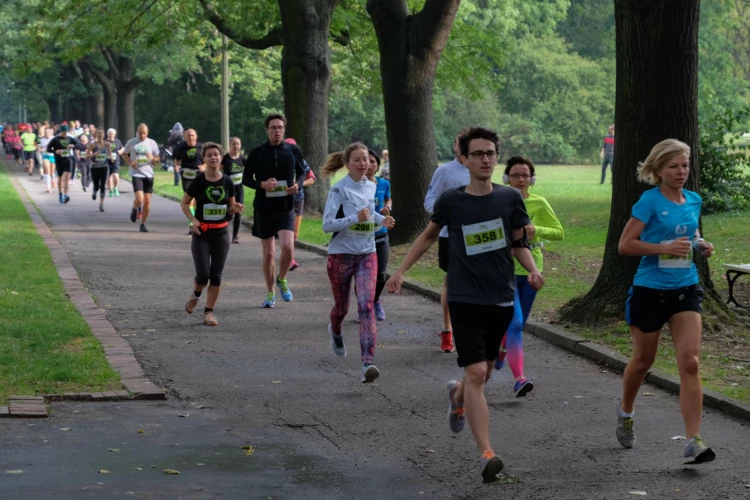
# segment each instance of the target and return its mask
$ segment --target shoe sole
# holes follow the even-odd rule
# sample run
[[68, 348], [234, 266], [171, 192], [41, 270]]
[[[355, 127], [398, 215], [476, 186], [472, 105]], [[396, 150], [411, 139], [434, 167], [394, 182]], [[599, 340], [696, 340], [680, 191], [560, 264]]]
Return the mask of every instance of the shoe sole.
[[696, 456], [693, 461], [685, 462], [685, 464], [700, 464], [707, 463], [713, 461], [716, 457], [715, 453], [710, 447], [705, 450]]
[[519, 390], [516, 395], [517, 398], [524, 397], [530, 392], [533, 390], [534, 386], [532, 382], [528, 382], [522, 386]]
[[211, 323], [209, 322], [204, 321], [204, 324], [208, 326], [218, 326], [218, 322]]
[[450, 353], [454, 352], [455, 347], [449, 350], [441, 348], [441, 351], [445, 353]]
[[197, 301], [196, 304], [191, 308], [190, 309], [189, 303], [190, 302], [186, 303], [185, 310], [188, 314], [192, 314], [195, 307], [197, 306]]
[[374, 366], [371, 365], [366, 371], [364, 375], [365, 379], [364, 377], [363, 383], [370, 383], [377, 379], [379, 377], [379, 373], [378, 369]]
[[262, 308], [274, 308], [275, 306], [275, 304], [272, 304], [268, 305], [264, 304], [263, 303]]
[[491, 459], [488, 462], [485, 466], [482, 472], [483, 482], [488, 483], [496, 482], [498, 479], [497, 475], [503, 470], [504, 464], [499, 457], [496, 456]]

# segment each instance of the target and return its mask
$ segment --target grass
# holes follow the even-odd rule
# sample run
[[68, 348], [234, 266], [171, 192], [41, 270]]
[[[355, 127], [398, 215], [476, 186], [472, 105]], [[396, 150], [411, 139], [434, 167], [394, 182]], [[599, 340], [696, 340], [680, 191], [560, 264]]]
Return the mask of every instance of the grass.
[[11, 395], [30, 395], [69, 392], [97, 392], [121, 389], [118, 375], [109, 366], [100, 344], [68, 298], [50, 256], [48, 249], [39, 235], [5, 171], [0, 167], [0, 244], [0, 313], [0, 405]]

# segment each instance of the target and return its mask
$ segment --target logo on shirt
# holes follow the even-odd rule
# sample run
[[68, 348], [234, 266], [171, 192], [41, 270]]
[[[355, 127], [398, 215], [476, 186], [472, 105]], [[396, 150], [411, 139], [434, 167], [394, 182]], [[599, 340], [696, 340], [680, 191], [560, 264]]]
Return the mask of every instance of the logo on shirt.
[[63, 146], [63, 148], [67, 147], [69, 141], [62, 139], [60, 141], [61, 146]]
[[187, 157], [192, 159], [195, 158], [196, 154], [196, 148], [192, 148], [187, 151]]
[[225, 196], [225, 190], [223, 186], [215, 187], [217, 186], [210, 186], [206, 188], [206, 195], [209, 200], [213, 203], [217, 203], [223, 200]]
[[669, 211], [663, 211], [661, 214], [665, 216], [667, 216], [669, 213]]
[[688, 229], [687, 225], [677, 225], [675, 231], [676, 234], [679, 235], [686, 234], [688, 230]]

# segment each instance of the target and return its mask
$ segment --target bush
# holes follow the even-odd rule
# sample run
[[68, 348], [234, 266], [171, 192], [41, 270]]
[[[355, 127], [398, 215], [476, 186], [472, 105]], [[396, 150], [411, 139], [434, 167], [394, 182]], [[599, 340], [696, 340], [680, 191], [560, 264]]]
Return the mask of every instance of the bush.
[[736, 132], [738, 124], [747, 123], [750, 110], [745, 108], [738, 112], [728, 108], [700, 125], [699, 134], [700, 189], [703, 200], [703, 213], [712, 213], [743, 209], [750, 206], [750, 179], [745, 170], [750, 164], [747, 144], [739, 140], [740, 134]]

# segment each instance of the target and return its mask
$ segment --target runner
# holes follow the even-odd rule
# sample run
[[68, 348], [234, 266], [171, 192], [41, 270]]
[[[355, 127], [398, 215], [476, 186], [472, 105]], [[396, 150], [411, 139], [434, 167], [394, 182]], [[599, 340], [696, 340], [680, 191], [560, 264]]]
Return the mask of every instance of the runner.
[[131, 178], [135, 197], [129, 220], [134, 223], [140, 218], [140, 232], [148, 232], [146, 221], [150, 212], [150, 204], [153, 191], [154, 175], [153, 164], [159, 157], [159, 148], [155, 141], [148, 137], [148, 126], [142, 122], [137, 128], [137, 137], [130, 139], [127, 143], [121, 156], [130, 169], [129, 174]]
[[387, 149], [384, 149], [382, 152], [383, 168], [381, 172], [381, 178], [390, 181], [390, 170], [389, 153]]
[[[297, 241], [302, 219], [304, 212], [305, 188], [314, 184], [316, 179], [314, 174], [305, 159], [303, 160], [303, 164], [305, 175], [303, 186], [294, 196], [294, 209], [295, 213], [294, 232], [294, 240]], [[299, 267], [299, 264], [293, 255], [289, 270], [293, 271]], [[283, 141], [288, 144], [297, 145], [296, 141], [292, 138], [288, 138]]]
[[449, 421], [451, 430], [456, 433], [461, 432], [467, 417], [481, 456], [479, 463], [484, 482], [494, 482], [504, 463], [495, 455], [490, 444], [489, 411], [483, 390], [490, 375], [503, 336], [513, 316], [515, 288], [513, 254], [529, 272], [528, 282], [536, 289], [543, 287], [543, 279], [533, 262], [524, 228], [530, 222], [520, 193], [514, 189], [493, 184], [491, 180], [496, 164], [498, 138], [495, 132], [482, 128], [471, 128], [459, 137], [460, 158], [470, 171], [470, 185], [448, 191], [436, 202], [429, 226], [416, 240], [402, 264], [387, 283], [389, 292], [400, 292], [405, 273], [439, 238], [440, 228], [447, 226], [449, 231], [450, 266], [448, 270], [448, 302], [454, 326], [459, 366], [465, 369], [463, 382], [452, 381], [447, 384], [447, 395], [450, 402]]
[[22, 149], [19, 137], [18, 135], [12, 126], [9, 126], [5, 131], [5, 135], [6, 141], [9, 145], [10, 150], [13, 157], [17, 165], [21, 165]]
[[[375, 241], [377, 261], [377, 278], [374, 299], [374, 313], [377, 320], [381, 321], [386, 319], [385, 313], [380, 301], [380, 297], [385, 285], [387, 277], [387, 267], [390, 250], [388, 232], [387, 228], [381, 225], [375, 233]], [[375, 201], [375, 211], [384, 216], [391, 216], [392, 210], [392, 202], [389, 181], [375, 176], [380, 167], [381, 159], [373, 150], [368, 150], [368, 157], [369, 167], [367, 173], [367, 179], [376, 184]]]
[[100, 199], [99, 208], [100, 212], [104, 212], [104, 203], [106, 183], [109, 176], [109, 172], [110, 144], [104, 140], [104, 131], [100, 129], [95, 131], [95, 139], [88, 147], [86, 153], [86, 158], [91, 162], [91, 173], [93, 184], [92, 200], [97, 200], [97, 191], [100, 195]]
[[374, 227], [378, 223], [389, 229], [396, 223], [392, 217], [386, 217], [375, 211], [376, 186], [365, 177], [369, 168], [368, 148], [360, 143], [353, 143], [342, 152], [330, 154], [321, 172], [322, 177], [329, 177], [345, 166], [350, 172], [330, 189], [324, 213], [323, 231], [334, 234], [328, 246], [328, 259], [327, 268], [335, 303], [331, 311], [328, 327], [333, 352], [338, 356], [347, 356], [343, 338], [342, 324], [349, 308], [351, 283], [354, 278], [357, 294], [357, 303], [360, 333], [360, 344], [363, 367], [361, 381], [367, 383], [374, 381], [379, 375], [378, 369], [372, 364], [376, 342], [376, 326], [373, 311], [377, 265]]
[[24, 130], [20, 137], [20, 140], [22, 144], [23, 157], [25, 164], [25, 171], [29, 176], [33, 175], [34, 165], [35, 159], [34, 159], [37, 147], [37, 136], [27, 124], [20, 130]]
[[[191, 182], [196, 178], [197, 174], [205, 169], [201, 153], [202, 149], [202, 144], [197, 142], [198, 135], [194, 129], [187, 129], [184, 133], [184, 141], [179, 144], [174, 152], [174, 170], [181, 173], [183, 192], [186, 192]], [[192, 207], [193, 215], [195, 211], [195, 203]], [[192, 230], [188, 228], [188, 235], [192, 234]]]
[[46, 186], [47, 193], [51, 193], [51, 188], [56, 188], [56, 184], [53, 175], [55, 175], [54, 169], [55, 161], [55, 157], [53, 153], [47, 152], [47, 147], [53, 136], [53, 131], [52, 127], [45, 127], [43, 137], [40, 142], [40, 145], [43, 153], [44, 179]]
[[80, 144], [76, 146], [78, 166], [81, 176], [81, 186], [83, 191], [86, 192], [91, 180], [91, 163], [85, 155], [89, 145], [89, 137], [83, 133], [79, 138]]
[[[536, 180], [534, 163], [528, 158], [514, 156], [507, 160], [502, 182], [520, 191], [523, 197], [527, 212], [532, 222], [525, 227], [531, 246], [531, 253], [540, 274], [543, 270], [542, 239], [556, 241], [564, 239], [564, 230], [552, 209], [545, 198], [529, 192], [529, 187], [534, 185]], [[523, 397], [534, 388], [534, 384], [524, 376], [524, 356], [522, 340], [523, 330], [536, 296], [537, 291], [528, 283], [528, 272], [516, 261], [515, 268], [516, 294], [514, 301], [514, 316], [504, 338], [494, 368], [499, 370], [504, 366], [506, 355], [515, 381], [513, 390], [517, 397]]]
[[246, 161], [242, 184], [257, 191], [253, 202], [254, 212], [253, 236], [261, 239], [263, 251], [263, 271], [268, 293], [261, 307], [270, 308], [275, 306], [275, 248], [274, 236], [278, 236], [281, 249], [279, 272], [276, 282], [280, 289], [283, 300], [288, 302], [294, 299], [286, 278], [293, 256], [294, 234], [294, 215], [293, 196], [301, 189], [305, 177], [302, 152], [297, 146], [283, 143], [286, 120], [280, 113], [266, 116], [265, 125], [269, 141], [251, 150]]
[[109, 197], [115, 196], [116, 197], [120, 195], [118, 187], [120, 178], [119, 174], [120, 164], [120, 158], [124, 151], [124, 147], [121, 141], [116, 136], [117, 133], [115, 129], [111, 128], [107, 130], [107, 142], [110, 148], [110, 157], [108, 161], [109, 175], [107, 182], [109, 190]]
[[[185, 309], [190, 315], [197, 305], [203, 289], [208, 285], [208, 294], [202, 322], [209, 326], [217, 326], [218, 322], [214, 316], [213, 311], [220, 292], [222, 273], [230, 248], [228, 222], [235, 213], [241, 213], [244, 209], [244, 205], [235, 201], [235, 185], [231, 179], [222, 173], [222, 149], [220, 145], [208, 141], [203, 147], [206, 163], [206, 170], [200, 173], [191, 182], [181, 202], [181, 210], [193, 223], [193, 232], [191, 249], [196, 272], [193, 291], [186, 304]], [[191, 211], [191, 203], [195, 200], [197, 211]]]
[[[242, 181], [244, 166], [246, 160], [245, 156], [241, 154], [241, 140], [237, 137], [230, 137], [229, 152], [224, 155], [222, 159], [222, 163], [223, 173], [231, 178], [235, 191], [235, 199], [237, 203], [244, 204], [244, 188]], [[233, 217], [233, 221], [232, 244], [239, 244], [238, 234], [241, 224], [241, 212], [236, 212]]]
[[[448, 190], [468, 185], [470, 181], [469, 170], [458, 160], [460, 156], [459, 145], [459, 138], [466, 130], [462, 130], [456, 137], [454, 141], [454, 152], [456, 156], [453, 160], [438, 167], [434, 174], [424, 201], [424, 206], [427, 211], [432, 214], [434, 205], [441, 195]], [[445, 273], [444, 284], [441, 294], [441, 304], [443, 315], [443, 328], [441, 332], [441, 350], [446, 353], [453, 352], [454, 346], [451, 321], [447, 298], [447, 274], [449, 266], [450, 255], [448, 237], [448, 228], [444, 226], [441, 230], [438, 246], [438, 261], [440, 269]]]
[[690, 146], [675, 139], [667, 139], [655, 145], [646, 160], [638, 166], [638, 179], [656, 187], [644, 192], [632, 210], [632, 215], [623, 231], [618, 248], [621, 255], [642, 257], [626, 302], [626, 320], [630, 328], [633, 341], [633, 355], [624, 372], [622, 400], [618, 405], [616, 436], [622, 447], [632, 448], [635, 443], [634, 418], [634, 402], [641, 385], [657, 354], [662, 328], [667, 323], [673, 341], [680, 378], [680, 406], [688, 440], [684, 456], [696, 464], [713, 461], [716, 454], [699, 435], [701, 422], [703, 396], [699, 366], [702, 325], [702, 303], [704, 295], [692, 254], [696, 252], [706, 258], [712, 257], [714, 246], [700, 237], [699, 222], [702, 199], [697, 193], [683, 189], [689, 174]]
[[[173, 160], [176, 148], [183, 139], [184, 130], [180, 122], [176, 122], [171, 129], [170, 134], [167, 140], [167, 146], [166, 150]], [[180, 175], [178, 170], [173, 165], [174, 182], [174, 186], [180, 185]]]
[[78, 142], [75, 138], [67, 136], [69, 129], [67, 125], [62, 125], [59, 129], [58, 135], [49, 141], [46, 151], [55, 155], [55, 169], [58, 179], [59, 204], [67, 203], [71, 200], [68, 195], [71, 172], [71, 158], [74, 149]]

